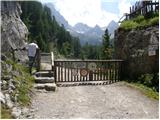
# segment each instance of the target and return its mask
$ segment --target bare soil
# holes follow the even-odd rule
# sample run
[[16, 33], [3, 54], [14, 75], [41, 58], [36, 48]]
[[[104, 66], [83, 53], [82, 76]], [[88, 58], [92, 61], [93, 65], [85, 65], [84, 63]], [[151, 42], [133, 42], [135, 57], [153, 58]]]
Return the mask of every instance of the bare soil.
[[123, 82], [120, 82], [108, 85], [104, 85], [82, 86], [62, 87], [58, 87], [57, 91], [55, 92], [36, 92], [32, 102], [32, 113], [34, 116], [34, 118], [51, 118], [49, 119], [55, 118], [59, 119], [62, 118], [66, 119], [73, 118], [75, 119], [80, 118], [88, 118], [95, 119], [93, 118], [106, 119], [112, 118], [116, 119], [121, 118], [121, 119], [126, 118], [130, 119], [133, 118], [153, 118], [158, 119], [159, 117], [159, 102], [160, 101], [149, 98], [136, 89], [128, 86]]

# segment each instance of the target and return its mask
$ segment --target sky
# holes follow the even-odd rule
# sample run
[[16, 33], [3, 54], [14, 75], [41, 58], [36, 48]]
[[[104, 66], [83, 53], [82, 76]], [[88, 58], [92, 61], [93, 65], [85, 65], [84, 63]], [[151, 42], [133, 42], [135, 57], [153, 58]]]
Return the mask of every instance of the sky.
[[62, 16], [67, 20], [70, 25], [74, 26], [75, 24], [80, 22], [88, 25], [89, 26], [94, 27], [95, 25], [99, 25], [100, 27], [104, 27], [108, 25], [111, 20], [118, 22], [121, 17], [122, 17], [124, 13], [128, 13], [129, 11], [129, 7], [133, 4], [134, 4], [136, 0], [39, 0], [43, 3], [53, 3], [57, 11], [59, 11]]

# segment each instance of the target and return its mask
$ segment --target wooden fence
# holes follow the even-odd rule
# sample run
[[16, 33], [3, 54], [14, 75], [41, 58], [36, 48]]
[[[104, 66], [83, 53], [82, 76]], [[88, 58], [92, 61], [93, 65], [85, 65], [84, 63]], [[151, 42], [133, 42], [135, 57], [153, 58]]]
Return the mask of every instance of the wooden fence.
[[152, 1], [148, 0], [149, 1], [141, 1], [134, 3], [136, 4], [131, 7], [130, 8], [130, 14], [126, 15], [126, 18], [129, 19], [133, 18], [139, 15], [148, 16], [151, 12], [151, 14], [155, 12], [158, 12], [159, 10], [159, 0], [158, 2], [154, 1], [154, 2], [151, 0]]
[[115, 82], [120, 80], [121, 78], [122, 64], [123, 60], [55, 60], [54, 63], [54, 71], [55, 81], [58, 82], [76, 82], [93, 81], [108, 81]]
[[120, 20], [125, 17], [125, 20], [127, 20], [137, 17], [138, 15], [142, 15], [146, 17], [148, 17], [152, 14], [156, 12], [159, 12], [159, 0], [158, 1], [156, 0], [155, 1], [149, 0], [141, 0], [143, 1], [138, 1], [131, 7], [130, 8], [130, 12], [128, 15], [127, 13], [123, 16], [120, 18], [119, 22], [123, 22]]

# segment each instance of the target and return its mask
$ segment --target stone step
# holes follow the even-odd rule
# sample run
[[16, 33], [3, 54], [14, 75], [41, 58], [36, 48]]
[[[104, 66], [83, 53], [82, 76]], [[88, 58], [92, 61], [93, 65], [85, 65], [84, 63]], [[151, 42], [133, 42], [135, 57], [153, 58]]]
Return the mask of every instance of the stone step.
[[47, 91], [55, 91], [56, 89], [56, 84], [54, 83], [46, 83], [44, 84], [36, 84], [35, 83], [34, 88], [39, 89], [45, 89]]
[[40, 72], [36, 72], [35, 75], [37, 77], [53, 77], [54, 74], [53, 71], [38, 71]]
[[35, 83], [54, 83], [55, 81], [54, 82], [54, 77], [36, 77], [35, 75]]

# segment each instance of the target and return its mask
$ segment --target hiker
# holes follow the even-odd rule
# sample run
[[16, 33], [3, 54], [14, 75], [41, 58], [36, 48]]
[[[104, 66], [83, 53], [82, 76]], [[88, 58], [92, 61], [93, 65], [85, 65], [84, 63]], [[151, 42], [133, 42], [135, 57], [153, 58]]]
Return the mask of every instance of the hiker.
[[37, 62], [36, 57], [37, 59], [38, 50], [39, 48], [37, 44], [36, 45], [36, 41], [33, 42], [29, 44], [28, 45], [28, 50], [29, 64], [29, 71], [31, 74], [32, 70], [32, 69], [34, 62]]

